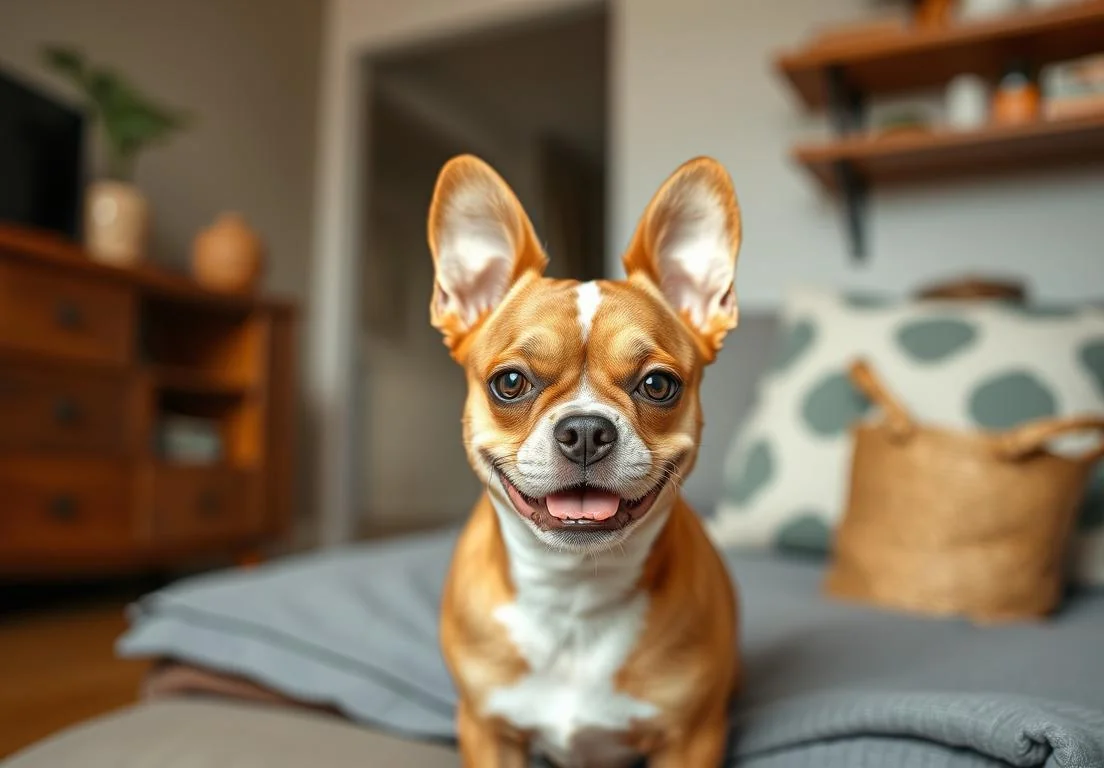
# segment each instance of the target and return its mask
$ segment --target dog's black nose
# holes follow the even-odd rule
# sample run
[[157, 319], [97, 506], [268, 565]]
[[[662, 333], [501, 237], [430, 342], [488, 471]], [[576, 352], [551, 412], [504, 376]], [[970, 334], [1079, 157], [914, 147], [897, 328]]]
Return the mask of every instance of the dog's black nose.
[[591, 415], [566, 417], [557, 423], [554, 434], [562, 453], [573, 462], [585, 465], [596, 463], [610, 453], [618, 437], [616, 428], [612, 421], [604, 417]]

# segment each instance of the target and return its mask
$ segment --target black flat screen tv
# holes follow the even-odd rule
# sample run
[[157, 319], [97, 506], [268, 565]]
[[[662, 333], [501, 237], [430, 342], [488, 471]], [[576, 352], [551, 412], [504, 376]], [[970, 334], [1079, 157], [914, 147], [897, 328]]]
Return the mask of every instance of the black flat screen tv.
[[80, 238], [85, 121], [81, 112], [6, 72], [0, 70], [0, 223], [16, 224], [54, 232], [75, 240]]

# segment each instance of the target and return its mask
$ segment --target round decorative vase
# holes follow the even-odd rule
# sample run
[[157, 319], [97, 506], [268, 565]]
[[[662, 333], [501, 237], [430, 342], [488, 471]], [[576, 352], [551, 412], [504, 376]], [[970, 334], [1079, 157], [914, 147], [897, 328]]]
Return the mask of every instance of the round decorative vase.
[[259, 236], [247, 223], [242, 216], [236, 213], [224, 213], [217, 218], [213, 224], [199, 233], [194, 240], [192, 265], [194, 277], [204, 286], [217, 290], [239, 292], [252, 290], [256, 287], [263, 271], [265, 256], [264, 244]]
[[1048, 10], [1060, 6], [1069, 4], [1077, 0], [1027, 0], [1027, 3], [1030, 8], [1038, 10]]
[[134, 266], [143, 260], [147, 247], [150, 215], [148, 201], [134, 185], [120, 181], [103, 180], [91, 183], [86, 190], [84, 232], [85, 247], [94, 260], [120, 267]]

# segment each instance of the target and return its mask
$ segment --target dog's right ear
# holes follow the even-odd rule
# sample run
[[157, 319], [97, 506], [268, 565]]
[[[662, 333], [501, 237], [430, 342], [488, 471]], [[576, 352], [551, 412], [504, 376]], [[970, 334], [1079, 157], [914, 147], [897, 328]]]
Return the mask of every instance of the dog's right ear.
[[435, 278], [430, 310], [431, 322], [443, 335], [453, 357], [462, 362], [464, 355], [464, 342], [485, 318], [502, 300], [513, 285], [528, 273], [543, 274], [547, 259], [536, 238], [531, 222], [510, 187], [491, 167], [477, 157], [462, 154], [446, 163], [439, 175], [429, 213], [428, 238], [435, 266]]

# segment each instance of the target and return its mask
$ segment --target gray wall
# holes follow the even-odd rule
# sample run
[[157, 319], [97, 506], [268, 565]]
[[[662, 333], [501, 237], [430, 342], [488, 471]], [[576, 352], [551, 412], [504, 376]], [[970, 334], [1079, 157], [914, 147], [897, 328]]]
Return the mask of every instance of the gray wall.
[[4, 0], [0, 6], [0, 65], [68, 97], [73, 92], [41, 68], [38, 48], [44, 41], [77, 44], [93, 59], [115, 67], [153, 95], [196, 113], [197, 125], [165, 146], [152, 150], [138, 162], [137, 181], [151, 200], [154, 217], [153, 245], [156, 261], [175, 266], [186, 265], [194, 233], [225, 209], [238, 210], [266, 237], [271, 253], [268, 288], [305, 299], [309, 277], [314, 180], [313, 163], [323, 3], [319, 0], [91, 0]]

